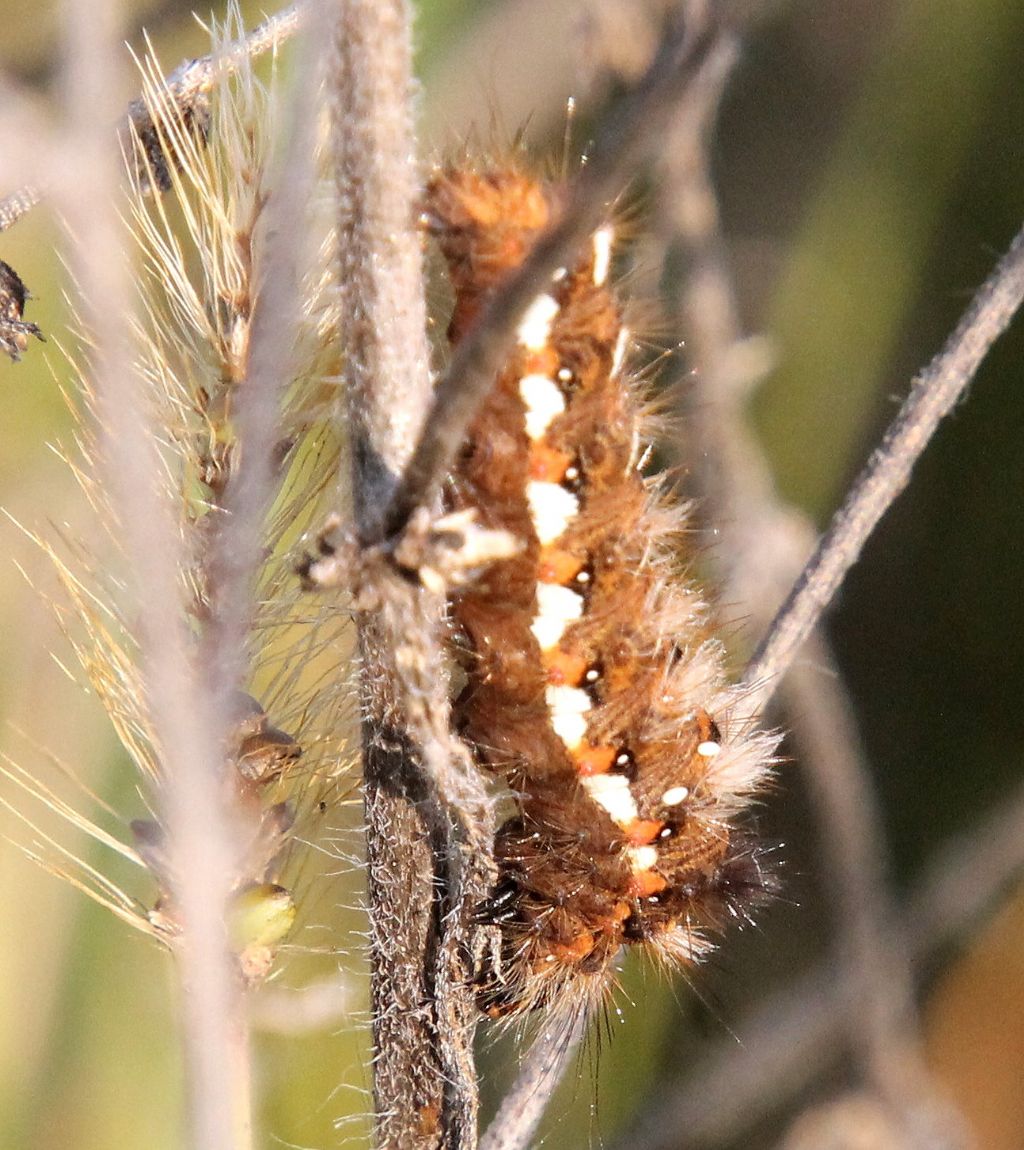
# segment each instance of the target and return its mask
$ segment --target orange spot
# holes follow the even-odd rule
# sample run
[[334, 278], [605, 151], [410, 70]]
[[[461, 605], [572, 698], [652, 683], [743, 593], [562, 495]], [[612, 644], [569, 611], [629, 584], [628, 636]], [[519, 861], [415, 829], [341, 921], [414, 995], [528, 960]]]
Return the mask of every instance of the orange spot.
[[568, 943], [555, 943], [551, 945], [550, 952], [558, 961], [566, 963], [579, 962], [588, 956], [594, 948], [595, 942], [593, 934], [589, 932], [583, 932]]
[[615, 761], [616, 749], [611, 747], [594, 747], [585, 743], [581, 748], [577, 749], [574, 755], [578, 772], [581, 777], [590, 777], [608, 772]]
[[555, 648], [544, 653], [543, 660], [547, 669], [547, 681], [552, 685], [563, 685], [576, 686], [581, 683], [586, 672], [588, 664], [585, 658], [565, 652], [559, 648]]
[[636, 819], [625, 828], [625, 833], [628, 840], [632, 845], [641, 846], [654, 842], [665, 825], [664, 821]]
[[553, 377], [560, 365], [559, 357], [551, 347], [545, 347], [531, 352], [525, 356], [523, 367], [523, 374], [539, 374]]
[[633, 873], [629, 881], [628, 890], [630, 895], [637, 898], [645, 898], [659, 893], [667, 887], [667, 880], [652, 869]]
[[529, 478], [533, 480], [556, 483], [560, 483], [565, 476], [566, 471], [572, 461], [572, 457], [566, 453], [557, 451], [540, 443], [534, 443], [530, 449], [528, 464]]
[[583, 560], [569, 552], [550, 548], [542, 550], [538, 563], [537, 578], [539, 582], [563, 586], [567, 586], [583, 568], [584, 564]]

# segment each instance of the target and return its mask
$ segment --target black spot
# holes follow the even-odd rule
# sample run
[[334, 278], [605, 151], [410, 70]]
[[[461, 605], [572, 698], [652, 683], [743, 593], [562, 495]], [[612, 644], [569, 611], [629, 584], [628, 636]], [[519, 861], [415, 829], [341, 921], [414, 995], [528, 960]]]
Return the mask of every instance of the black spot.
[[560, 485], [566, 490], [574, 494], [578, 494], [584, 486], [585, 481], [584, 470], [578, 454], [567, 468]]
[[566, 364], [562, 364], [555, 374], [555, 382], [565, 397], [571, 396], [576, 391], [579, 386], [580, 381], [578, 375], [574, 369]]
[[522, 889], [517, 881], [506, 877], [491, 892], [490, 896], [478, 907], [474, 917], [476, 922], [483, 925], [495, 925], [521, 921], [520, 904]]
[[675, 837], [684, 829], [686, 820], [685, 815], [681, 814], [679, 816], [670, 818], [665, 820], [665, 824], [658, 836], [658, 841], [667, 841]]
[[654, 920], [649, 921], [641, 909], [637, 909], [623, 923], [623, 936], [626, 941], [633, 942], [644, 942], [655, 936], [660, 928]]
[[594, 705], [599, 705], [602, 700], [602, 685], [604, 677], [603, 667], [599, 662], [589, 666], [585, 672], [581, 685]]
[[631, 751], [627, 748], [621, 747], [617, 752], [610, 769], [610, 773], [624, 775], [630, 783], [636, 782], [637, 773], [637, 763]]
[[567, 585], [569, 589], [578, 594], [583, 600], [584, 612], [588, 607], [594, 584], [594, 571], [589, 559], [585, 564], [571, 579]]

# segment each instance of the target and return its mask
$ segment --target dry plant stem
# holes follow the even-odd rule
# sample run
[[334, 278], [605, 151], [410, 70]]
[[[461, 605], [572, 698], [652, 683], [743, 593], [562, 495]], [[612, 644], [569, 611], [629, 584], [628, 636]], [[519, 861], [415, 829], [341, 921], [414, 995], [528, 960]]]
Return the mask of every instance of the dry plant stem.
[[[794, 532], [797, 512], [780, 506], [759, 446], [745, 426], [744, 402], [752, 377], [742, 370], [744, 344], [711, 175], [708, 143], [722, 92], [737, 56], [735, 44], [724, 42], [708, 63], [715, 80], [697, 92], [703, 103], [689, 102], [661, 159], [664, 189], [659, 199], [660, 229], [668, 250], [685, 257], [686, 269], [678, 306], [697, 371], [691, 423], [702, 511], [717, 530], [712, 559], [722, 572], [726, 599], [748, 614], [753, 630], [763, 632], [801, 565], [809, 524]], [[807, 641], [806, 659], [794, 667], [782, 685], [783, 705], [796, 741], [821, 830], [820, 837], [836, 891], [835, 918], [840, 960], [860, 1008], [850, 1014], [853, 1039], [866, 1076], [878, 1092], [907, 1116], [916, 1110], [926, 1077], [917, 1048], [912, 979], [888, 897], [888, 866], [874, 790], [849, 703], [826, 637], [816, 630]]]
[[519, 271], [490, 302], [455, 350], [450, 366], [436, 388], [425, 429], [386, 513], [381, 515], [364, 541], [373, 544], [400, 533], [417, 507], [428, 505], [441, 487], [470, 422], [491, 385], [527, 306], [544, 290], [559, 267], [566, 264], [607, 212], [608, 204], [622, 192], [683, 94], [702, 79], [702, 66], [716, 41], [718, 25], [710, 18], [692, 26], [676, 22], [645, 77], [619, 104], [608, 118], [572, 190], [558, 223], [541, 238]]
[[581, 1015], [567, 1032], [563, 1025], [550, 1032], [542, 1031], [534, 1040], [524, 1060], [518, 1077], [504, 1098], [495, 1117], [480, 1141], [480, 1150], [527, 1150], [554, 1090], [563, 1076], [585, 1034], [588, 1020]]
[[[366, 553], [358, 578], [363, 599], [373, 604], [359, 614], [371, 947], [377, 1137], [381, 1146], [408, 1148], [475, 1146], [477, 1095], [471, 1055], [474, 1009], [459, 962], [466, 922], [466, 887], [460, 861], [467, 820], [486, 805], [482, 781], [448, 731], [447, 689], [437, 639], [443, 606], [440, 599], [400, 578], [391, 565]], [[347, 381], [355, 524], [363, 540], [372, 533], [419, 436], [432, 393], [423, 288], [421, 239], [414, 225], [419, 182], [410, 101], [412, 93], [409, 9], [403, 0], [356, 0], [336, 6], [329, 80], [334, 104], [332, 132], [338, 199], [338, 275]]]
[[104, 120], [113, 103], [109, 88], [118, 72], [114, 46], [120, 42], [111, 4], [78, 0], [67, 7], [67, 98], [76, 157], [74, 186], [55, 190], [76, 241], [74, 259], [94, 348], [91, 370], [105, 472], [134, 579], [144, 680], [161, 760], [163, 786], [156, 797], [168, 832], [168, 850], [175, 902], [182, 929], [177, 951], [180, 963], [184, 1041], [189, 1091], [190, 1145], [197, 1150], [244, 1150], [250, 1143], [247, 1069], [239, 988], [228, 949], [224, 914], [237, 847], [220, 800], [217, 718], [194, 677], [177, 574], [180, 542], [169, 505], [161, 493], [157, 433], [140, 401], [143, 390], [135, 379], [127, 335], [130, 287], [117, 210], [119, 158]]
[[908, 482], [911, 470], [944, 416], [948, 414], [964, 392], [989, 348], [1006, 328], [1024, 298], [1024, 234], [1022, 230], [974, 298], [941, 352], [915, 380], [908, 398], [826, 532], [747, 668], [745, 679], [757, 700], [763, 704], [829, 603], [878, 521]]
[[[647, 1150], [674, 1150], [721, 1145], [740, 1138], [755, 1116], [779, 1108], [836, 1062], [859, 1005], [848, 981], [837, 978], [829, 962], [763, 1002], [732, 1026], [743, 1045], [730, 1036], [701, 1062], [701, 1071], [686, 1082], [663, 1092], [665, 1104], [647, 1109], [643, 1118], [613, 1150], [642, 1146]], [[936, 955], [964, 937], [1024, 872], [1024, 787], [1019, 787], [1007, 801], [971, 831], [939, 850], [928, 865], [901, 915], [915, 972], [925, 970]]]
[[305, 251], [305, 222], [313, 176], [315, 92], [321, 74], [312, 39], [306, 37], [301, 46], [297, 80], [287, 118], [283, 154], [277, 157], [276, 178], [262, 213], [259, 248], [246, 377], [233, 391], [232, 402], [236, 464], [224, 495], [223, 512], [213, 537], [210, 564], [211, 615], [204, 637], [204, 665], [211, 691], [220, 692], [226, 709], [232, 690], [244, 687], [247, 659], [246, 639], [251, 629], [255, 577], [264, 556], [266, 517], [278, 488], [282, 466], [277, 448], [281, 440], [280, 413], [285, 390], [293, 377], [294, 334], [299, 322], [300, 260]]

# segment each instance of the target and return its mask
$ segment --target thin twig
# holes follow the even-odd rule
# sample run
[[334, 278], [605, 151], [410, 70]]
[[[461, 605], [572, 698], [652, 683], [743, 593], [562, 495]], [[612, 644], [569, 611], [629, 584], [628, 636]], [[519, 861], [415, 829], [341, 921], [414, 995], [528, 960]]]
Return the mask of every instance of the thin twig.
[[701, 68], [717, 39], [719, 24], [710, 18], [693, 28], [676, 23], [643, 80], [619, 104], [609, 117], [569, 197], [558, 223], [540, 239], [519, 271], [489, 303], [454, 352], [450, 367], [438, 384], [423, 433], [391, 503], [363, 541], [372, 544], [399, 535], [416, 509], [429, 504], [441, 487], [472, 418], [489, 388], [526, 309], [600, 222], [609, 202], [620, 194], [682, 96], [702, 76]]
[[58, 185], [54, 191], [76, 241], [73, 253], [94, 349], [91, 366], [103, 466], [133, 575], [145, 688], [161, 758], [161, 789], [157, 797], [168, 834], [167, 847], [174, 902], [181, 933], [177, 949], [183, 991], [181, 1005], [189, 1089], [189, 1123], [193, 1150], [242, 1150], [249, 1145], [248, 1070], [238, 983], [228, 946], [224, 915], [239, 847], [221, 801], [218, 717], [194, 674], [178, 572], [181, 546], [170, 505], [160, 486], [159, 434], [142, 402], [143, 389], [135, 377], [128, 335], [131, 293], [116, 204], [120, 164], [113, 137], [103, 126], [118, 69], [114, 45], [119, 42], [112, 4], [79, 0], [68, 7], [67, 89], [74, 154], [74, 188]]
[[763, 705], [832, 598], [878, 521], [907, 484], [912, 469], [941, 421], [953, 408], [973, 378], [987, 351], [1008, 325], [1024, 298], [1024, 231], [1019, 232], [987, 281], [982, 285], [941, 352], [916, 379], [903, 406], [830, 525], [747, 668], [745, 678], [756, 704]]
[[549, 1032], [544, 1030], [535, 1038], [523, 1063], [518, 1077], [504, 1097], [495, 1117], [480, 1141], [480, 1150], [526, 1150], [540, 1122], [551, 1096], [572, 1060], [586, 1032], [587, 1019], [581, 1014], [568, 1029], [560, 1022]]

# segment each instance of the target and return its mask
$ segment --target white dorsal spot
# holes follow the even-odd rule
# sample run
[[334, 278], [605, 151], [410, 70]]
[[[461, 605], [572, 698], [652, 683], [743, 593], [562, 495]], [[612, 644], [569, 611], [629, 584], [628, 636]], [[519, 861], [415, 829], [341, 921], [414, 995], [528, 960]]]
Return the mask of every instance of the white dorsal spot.
[[712, 758], [718, 755], [721, 751], [721, 745], [715, 741], [708, 740], [700, 743], [696, 749], [698, 755], [705, 758]]
[[603, 286], [608, 278], [611, 261], [611, 253], [614, 234], [613, 228], [608, 224], [595, 231], [593, 238], [594, 261], [593, 266], [593, 281], [596, 286]]
[[539, 481], [532, 481], [527, 484], [526, 495], [535, 532], [541, 545], [547, 545], [558, 539], [565, 531], [571, 521], [579, 513], [579, 501], [576, 495], [558, 484]]
[[688, 787], [684, 786], [676, 786], [666, 790], [662, 796], [662, 802], [664, 806], [671, 807], [679, 805], [689, 797], [690, 792]]
[[560, 309], [558, 302], [550, 295], [545, 293], [539, 296], [530, 304], [517, 329], [517, 338], [520, 345], [531, 351], [541, 351], [547, 346], [553, 321]]
[[564, 384], [568, 384], [572, 382], [574, 378], [573, 371], [569, 368], [563, 366], [557, 370], [557, 377], [558, 381]]
[[638, 872], [652, 869], [658, 861], [658, 854], [656, 848], [649, 845], [628, 848], [626, 852], [633, 870]]
[[624, 362], [628, 349], [630, 338], [629, 328], [624, 325], [619, 330], [613, 355], [612, 370], [613, 375], [617, 374], [620, 370]]
[[591, 709], [592, 703], [586, 692], [578, 688], [563, 686], [547, 686], [545, 695], [553, 728], [556, 734], [570, 751], [574, 749], [584, 740], [587, 727], [587, 714]]
[[582, 617], [584, 604], [581, 596], [572, 589], [557, 584], [541, 583], [537, 585], [537, 595], [538, 613], [531, 624], [531, 630], [543, 652], [556, 646], [570, 623]]
[[582, 783], [593, 800], [606, 811], [618, 826], [627, 827], [638, 819], [638, 810], [627, 780], [623, 776], [606, 774], [583, 777]]
[[532, 441], [541, 439], [554, 419], [565, 411], [566, 407], [562, 392], [554, 381], [541, 374], [528, 374], [519, 381], [519, 391], [526, 408], [525, 422], [527, 434]]

